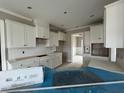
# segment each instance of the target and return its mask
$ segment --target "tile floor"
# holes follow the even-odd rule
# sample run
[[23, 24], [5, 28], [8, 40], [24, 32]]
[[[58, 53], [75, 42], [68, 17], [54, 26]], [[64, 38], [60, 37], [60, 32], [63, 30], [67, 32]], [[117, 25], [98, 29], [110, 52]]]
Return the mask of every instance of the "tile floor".
[[77, 69], [83, 67], [88, 67], [86, 66], [93, 67], [106, 70], [110, 71], [119, 72], [124, 72], [124, 69], [120, 67], [117, 63], [114, 63], [103, 60], [96, 59], [92, 59], [89, 61], [85, 61], [83, 64], [79, 63], [65, 63], [56, 69], [58, 70], [62, 70], [65, 69], [63, 70], [68, 69]]

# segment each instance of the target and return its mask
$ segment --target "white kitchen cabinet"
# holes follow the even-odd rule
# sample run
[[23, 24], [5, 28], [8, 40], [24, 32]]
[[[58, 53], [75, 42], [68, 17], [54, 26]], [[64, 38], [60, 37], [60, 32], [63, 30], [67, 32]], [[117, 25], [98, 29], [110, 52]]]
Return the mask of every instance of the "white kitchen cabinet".
[[39, 38], [48, 39], [49, 37], [49, 26], [47, 27], [38, 26], [37, 24], [36, 29], [36, 37]]
[[48, 56], [39, 57], [35, 57], [22, 60], [16, 61], [16, 59], [13, 63], [13, 61], [9, 61], [9, 62], [11, 66], [12, 67], [8, 69], [14, 69], [27, 68], [32, 67], [45, 66], [51, 68], [55, 68], [60, 65], [62, 64], [62, 53], [50, 53], [52, 54], [48, 54]]
[[34, 27], [24, 24], [14, 21], [8, 20], [5, 21], [6, 25], [6, 30], [7, 44], [7, 48], [15, 48], [30, 47], [35, 47], [36, 46], [35, 35], [35, 31]]
[[122, 0], [120, 0], [116, 2], [109, 5], [105, 6], [105, 17], [104, 15], [105, 19], [105, 47], [110, 48], [124, 48], [124, 1]]
[[50, 67], [49, 63], [49, 59], [48, 56], [44, 56], [46, 57], [39, 57], [39, 66], [45, 66]]
[[60, 65], [62, 64], [62, 53], [51, 53], [53, 54], [48, 54], [48, 56], [42, 57], [37, 57], [39, 60], [39, 66], [45, 66], [51, 68], [55, 68]]
[[39, 65], [39, 60], [38, 62], [36, 58], [30, 58], [28, 59], [21, 60], [19, 61], [9, 63], [11, 64], [11, 68], [9, 69], [18, 69], [25, 68], [34, 67], [38, 67]]
[[60, 65], [62, 64], [62, 53], [51, 53], [53, 54], [49, 54], [49, 60], [50, 68], [55, 68]]
[[90, 37], [91, 44], [92, 43], [104, 43], [104, 28], [103, 24], [98, 24], [100, 25], [94, 25], [90, 27], [91, 32]]
[[7, 41], [7, 47], [10, 48], [15, 48], [16, 46], [16, 48], [20, 47], [24, 47], [24, 36], [25, 38], [24, 33], [24, 25], [18, 22], [7, 20], [6, 21], [6, 27]]
[[84, 53], [90, 53], [90, 31], [85, 31], [84, 33], [83, 31], [83, 35], [84, 45], [83, 44], [84, 47]]
[[65, 33], [60, 31], [58, 33], [58, 40], [63, 41], [65, 41]]
[[84, 39], [84, 46], [90, 46], [90, 31], [87, 31], [83, 33]]
[[58, 66], [62, 64], [62, 53], [56, 53], [56, 59], [57, 59], [55, 64], [57, 65], [55, 66]]
[[49, 47], [55, 46], [59, 46], [58, 37], [58, 33], [56, 32], [50, 31], [50, 37], [47, 43], [47, 46], [51, 46]]
[[27, 25], [25, 25], [25, 42], [24, 46], [27, 47], [35, 47], [36, 45], [36, 41], [35, 34], [36, 36], [35, 28], [31, 26]]

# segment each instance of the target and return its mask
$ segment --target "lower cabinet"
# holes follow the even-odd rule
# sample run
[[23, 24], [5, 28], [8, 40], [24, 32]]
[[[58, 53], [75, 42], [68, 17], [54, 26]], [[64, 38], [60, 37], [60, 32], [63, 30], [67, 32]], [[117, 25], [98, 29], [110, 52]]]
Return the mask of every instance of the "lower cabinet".
[[62, 63], [62, 53], [50, 53], [52, 54], [48, 54], [48, 56], [43, 57], [39, 57], [39, 65], [41, 66], [45, 66], [51, 68], [55, 68], [61, 65]]
[[45, 66], [51, 68], [55, 68], [62, 64], [62, 53], [52, 53], [47, 56], [41, 57], [36, 57], [28, 59], [18, 61], [14, 62], [10, 62], [9, 70], [10, 69], [16, 69], [27, 68], [34, 67]]
[[10, 69], [19, 69], [24, 68], [37, 67], [39, 66], [39, 61], [35, 58], [29, 58], [31, 59], [19, 60], [21, 61], [11, 62], [9, 68]]
[[50, 36], [48, 41], [47, 42], [47, 47], [58, 46], [59, 46], [58, 35], [58, 34], [59, 33], [55, 32], [50, 31]]
[[51, 68], [55, 68], [62, 64], [62, 53], [53, 53], [51, 54], [50, 54], [46, 57], [40, 57], [39, 60], [40, 58], [39, 65], [41, 66], [45, 66]]
[[45, 66], [49, 67], [50, 65], [49, 64], [49, 60], [48, 56], [44, 57], [38, 57], [39, 59], [39, 66]]
[[61, 65], [62, 63], [62, 53], [51, 53], [53, 54], [49, 54], [49, 58], [50, 68], [55, 68]]

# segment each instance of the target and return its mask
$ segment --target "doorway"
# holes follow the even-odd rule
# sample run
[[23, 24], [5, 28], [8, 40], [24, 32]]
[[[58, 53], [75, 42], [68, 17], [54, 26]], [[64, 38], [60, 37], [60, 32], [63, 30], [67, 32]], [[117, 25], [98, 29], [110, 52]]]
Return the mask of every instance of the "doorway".
[[72, 34], [71, 37], [71, 44], [72, 48], [71, 46], [72, 50], [72, 63], [76, 63], [83, 64], [83, 49], [84, 51], [83, 46], [83, 33], [75, 33], [77, 34]]

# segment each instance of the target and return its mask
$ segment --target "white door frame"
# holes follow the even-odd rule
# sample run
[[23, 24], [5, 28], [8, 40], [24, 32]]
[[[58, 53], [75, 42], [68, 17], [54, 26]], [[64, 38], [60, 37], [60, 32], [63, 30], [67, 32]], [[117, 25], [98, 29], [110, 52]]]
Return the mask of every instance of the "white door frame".
[[[74, 55], [75, 55], [74, 45], [73, 45], [74, 43], [73, 42], [74, 41], [75, 37], [73, 36], [74, 34], [71, 34], [71, 62], [74, 63]], [[82, 63], [83, 63], [83, 53], [82, 53]], [[81, 45], [83, 42], [81, 42]], [[82, 49], [83, 52], [83, 49]], [[76, 34], [76, 33], [75, 33]], [[83, 47], [82, 47], [83, 48]]]
[[4, 20], [0, 19], [0, 36], [1, 42], [0, 40], [1, 44], [1, 61], [2, 71], [8, 70], [7, 69], [7, 63], [6, 56], [7, 58], [6, 48], [6, 44], [5, 40], [6, 42], [5, 35], [5, 24]]

